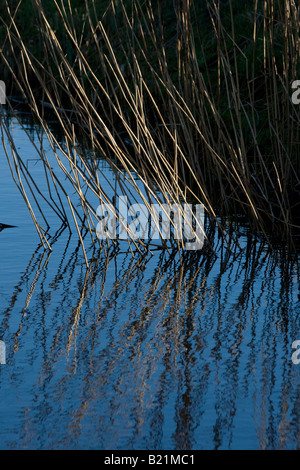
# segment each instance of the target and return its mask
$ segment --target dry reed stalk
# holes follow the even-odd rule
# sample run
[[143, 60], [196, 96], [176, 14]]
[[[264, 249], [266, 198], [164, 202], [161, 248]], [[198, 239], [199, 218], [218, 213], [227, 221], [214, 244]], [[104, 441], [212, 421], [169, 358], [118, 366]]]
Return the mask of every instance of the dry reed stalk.
[[[148, 207], [153, 199], [158, 202], [187, 203], [192, 199], [204, 205], [211, 218], [216, 220], [222, 232], [218, 216], [216, 190], [220, 195], [220, 210], [228, 215], [233, 211], [244, 211], [255, 227], [267, 235], [266, 220], [274, 227], [281, 223], [281, 233], [289, 239], [293, 222], [289, 192], [292, 183], [299, 184], [299, 152], [295, 143], [299, 136], [298, 111], [291, 107], [289, 88], [291, 78], [297, 79], [299, 51], [299, 9], [293, 0], [283, 0], [285, 9], [277, 11], [275, 7], [281, 0], [266, 0], [262, 5], [254, 1], [253, 15], [249, 12], [253, 26], [252, 37], [241, 39], [237, 36], [234, 12], [235, 2], [228, 0], [228, 6], [214, 0], [207, 5], [207, 12], [214, 36], [217, 86], [214, 90], [208, 58], [203, 57], [204, 69], [199, 66], [197, 27], [193, 25], [195, 5], [191, 0], [176, 2], [176, 32], [174, 40], [178, 69], [176, 84], [168, 63], [169, 57], [165, 41], [165, 29], [160, 8], [157, 15], [150, 1], [145, 8], [136, 0], [129, 12], [123, 0], [116, 4], [112, 0], [102, 18], [98, 18], [95, 1], [86, 2], [86, 15], [81, 32], [76, 28], [71, 3], [54, 1], [68, 43], [72, 49], [75, 60], [71, 62], [48, 18], [40, 0], [33, 0], [39, 20], [45, 54], [43, 64], [31, 55], [19, 32], [15, 14], [10, 13], [10, 23], [7, 27], [7, 39], [16, 62], [17, 54], [22, 55], [15, 73], [7, 57], [3, 57], [14, 76], [19, 88], [53, 147], [58, 147], [65, 159], [55, 153], [59, 165], [78, 195], [84, 216], [76, 214], [87, 227], [94, 244], [95, 214], [84, 187], [103, 200], [109, 201], [101, 186], [101, 172], [94, 160], [92, 164], [76, 149], [80, 132], [92, 143], [93, 153], [101, 152], [111, 166], [118, 181], [126, 174], [126, 183]], [[34, 76], [42, 90], [65, 134], [65, 149], [60, 145], [45, 121], [30, 84], [29, 75]], [[272, 153], [267, 154], [260, 141], [259, 106], [267, 116], [266, 131], [271, 138]], [[276, 57], [275, 41], [279, 29], [284, 37], [283, 68]], [[256, 63], [260, 41], [263, 41], [263, 81], [257, 74]], [[85, 38], [99, 58], [99, 70], [95, 70], [85, 46]], [[49, 172], [58, 196], [64, 193], [55, 174]], [[115, 27], [114, 37], [109, 33], [105, 20], [110, 14]], [[141, 192], [133, 176], [133, 171], [140, 176], [147, 198]], [[68, 96], [72, 112], [68, 113], [62, 103], [62, 95]], [[244, 50], [248, 43], [252, 44], [252, 67]], [[130, 151], [120, 136], [125, 133], [132, 143]], [[263, 89], [265, 100], [263, 108], [259, 94], [258, 81]], [[231, 26], [225, 29], [224, 10], [226, 7]], [[60, 216], [67, 218], [61, 203]], [[45, 168], [50, 168], [46, 158], [42, 156]], [[122, 34], [119, 29], [121, 16]]]

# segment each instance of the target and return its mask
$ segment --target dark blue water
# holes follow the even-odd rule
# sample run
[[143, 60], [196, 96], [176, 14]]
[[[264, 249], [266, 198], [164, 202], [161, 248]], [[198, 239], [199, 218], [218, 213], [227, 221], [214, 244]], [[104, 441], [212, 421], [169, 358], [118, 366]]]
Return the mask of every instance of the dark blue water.
[[[59, 232], [59, 224], [49, 209], [44, 208], [54, 234], [51, 253], [44, 250], [25, 204], [11, 177], [4, 150], [0, 145], [0, 222], [17, 226], [0, 232], [0, 338], [6, 345], [6, 364], [0, 365], [0, 449], [296, 449], [300, 447], [300, 366], [292, 362], [292, 342], [300, 339], [299, 256], [289, 256], [282, 250], [272, 252], [252, 238], [245, 228], [238, 235], [240, 249], [232, 245], [229, 251], [217, 236], [212, 240], [215, 250], [187, 253], [182, 259], [176, 251], [168, 253], [161, 250], [133, 257], [125, 241], [118, 250], [95, 250], [87, 243], [88, 270], [76, 232], [70, 236], [68, 229]], [[25, 160], [37, 157], [18, 121], [13, 121], [12, 130], [16, 147]], [[33, 160], [27, 162], [36, 178], [42, 178], [41, 164]], [[103, 161], [108, 180], [114, 177]], [[24, 121], [34, 140], [34, 130]]]

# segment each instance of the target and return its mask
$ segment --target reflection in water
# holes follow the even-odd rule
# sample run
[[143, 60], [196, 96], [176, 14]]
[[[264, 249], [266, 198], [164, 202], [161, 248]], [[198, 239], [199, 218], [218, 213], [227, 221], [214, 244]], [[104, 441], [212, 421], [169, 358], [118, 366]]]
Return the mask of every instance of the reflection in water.
[[1, 447], [24, 448], [178, 449], [211, 448], [297, 448], [299, 444], [299, 370], [291, 361], [291, 343], [299, 334], [299, 269], [297, 261], [282, 253], [270, 253], [247, 238], [244, 249], [234, 254], [220, 244], [217, 255], [205, 252], [189, 253], [180, 261], [177, 252], [167, 255], [163, 250], [150, 255], [132, 257], [131, 251], [101, 251], [93, 258], [88, 271], [83, 262], [80, 247], [66, 246], [59, 259], [40, 250], [35, 252], [2, 314], [1, 330], [7, 345], [7, 367], [1, 370], [1, 402], [6, 406], [1, 411]]
[[[6, 345], [6, 365], [0, 365], [0, 449], [177, 449], [300, 448], [300, 367], [292, 363], [292, 342], [300, 339], [299, 316], [299, 255], [288, 255], [282, 250], [270, 252], [245, 230], [237, 235], [239, 243], [228, 246], [213, 232], [208, 236], [214, 250], [181, 253], [158, 250], [133, 256], [125, 241], [115, 246], [87, 250], [89, 269], [85, 263], [80, 243], [62, 228], [51, 239], [52, 253], [45, 252], [38, 239], [12, 184], [3, 161], [0, 157], [0, 180], [1, 220], [19, 226], [0, 233], [0, 338]], [[28, 158], [35, 158], [25, 146], [23, 133], [15, 126], [14, 140]], [[37, 179], [42, 171], [37, 164], [32, 170]], [[52, 227], [53, 218], [44, 209]]]

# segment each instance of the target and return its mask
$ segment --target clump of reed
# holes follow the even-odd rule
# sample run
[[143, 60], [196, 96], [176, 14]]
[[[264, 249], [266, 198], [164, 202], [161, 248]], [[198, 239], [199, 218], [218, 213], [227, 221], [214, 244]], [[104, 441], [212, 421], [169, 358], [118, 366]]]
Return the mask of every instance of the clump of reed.
[[[272, 243], [274, 238], [292, 244], [295, 234], [300, 227], [299, 212], [300, 196], [299, 165], [299, 108], [291, 102], [293, 80], [300, 79], [299, 60], [299, 22], [300, 8], [294, 0], [237, 1], [233, 0], [202, 2], [183, 0], [171, 2], [111, 0], [100, 8], [97, 0], [86, 1], [80, 12], [73, 10], [71, 2], [54, 0], [55, 16], [47, 15], [47, 2], [32, 0], [35, 16], [35, 39], [39, 40], [42, 54], [38, 54], [36, 44], [23, 40], [19, 4], [12, 10], [10, 1], [6, 0], [2, 26], [5, 30], [5, 39], [1, 49], [2, 61], [16, 89], [41, 125], [54, 150], [58, 146], [66, 159], [59, 158], [60, 168], [72, 184], [81, 202], [82, 214], [75, 213], [72, 202], [68, 198], [74, 217], [87, 226], [93, 239], [95, 211], [85, 196], [85, 187], [105, 201], [97, 159], [86, 160], [84, 152], [77, 151], [79, 141], [107, 159], [116, 173], [125, 171], [130, 185], [138, 191], [132, 172], [136, 172], [143, 182], [149, 199], [163, 200], [169, 203], [190, 201], [203, 204], [211, 221], [224, 217], [231, 219], [243, 215], [252, 228]], [[65, 140], [63, 148], [49, 127], [45, 114], [50, 108], [60, 124]], [[66, 218], [62, 204], [58, 212], [62, 218]], [[65, 190], [57, 184], [57, 192], [62, 196]], [[17, 160], [15, 164], [19, 172], [21, 163]], [[56, 182], [56, 174], [50, 177]]]

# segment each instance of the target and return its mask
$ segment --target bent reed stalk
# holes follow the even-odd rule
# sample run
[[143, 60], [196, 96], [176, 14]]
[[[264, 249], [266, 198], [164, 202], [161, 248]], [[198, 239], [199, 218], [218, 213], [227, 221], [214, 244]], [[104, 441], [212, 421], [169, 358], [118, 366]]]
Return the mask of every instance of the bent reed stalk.
[[[80, 229], [86, 228], [95, 244], [95, 209], [87, 198], [87, 190], [99, 197], [99, 201], [110, 202], [101, 185], [102, 177], [97, 158], [87, 159], [83, 147], [88, 145], [93, 155], [100, 154], [108, 161], [117, 177], [126, 174], [126, 182], [139, 196], [148, 208], [152, 200], [169, 204], [193, 202], [203, 204], [211, 221], [216, 221], [222, 231], [221, 217], [232, 219], [242, 214], [252, 227], [272, 244], [274, 239], [293, 245], [295, 233], [300, 229], [299, 132], [299, 108], [291, 102], [291, 83], [300, 78], [299, 61], [300, 44], [299, 35], [300, 7], [292, 0], [245, 1], [244, 5], [234, 0], [199, 2], [180, 0], [173, 2], [111, 0], [102, 3], [97, 0], [86, 1], [84, 6], [75, 1], [55, 0], [51, 2], [54, 9], [49, 16], [48, 2], [32, 0], [35, 17], [31, 32], [40, 44], [34, 45], [21, 24], [22, 2], [5, 1], [2, 28], [5, 36], [0, 53], [8, 77], [41, 126], [57, 158], [59, 167], [74, 188], [81, 204], [82, 213], [70, 199], [41, 150], [40, 155], [47, 175], [54, 184], [60, 202], [55, 204], [49, 193], [48, 202], [64, 222], [68, 223], [62, 197], [67, 197], [81, 242]], [[21, 180], [21, 172], [25, 176], [21, 159], [14, 154], [15, 179], [23, 194], [44, 245], [47, 239], [33, 212]], [[49, 109], [55, 114], [65, 138], [64, 146], [58, 141], [47, 123], [46, 114]], [[133, 174], [137, 173], [143, 183], [147, 197], [139, 189]], [[33, 198], [38, 194], [37, 183], [29, 182]], [[134, 248], [140, 250], [144, 242], [133, 240]]]

